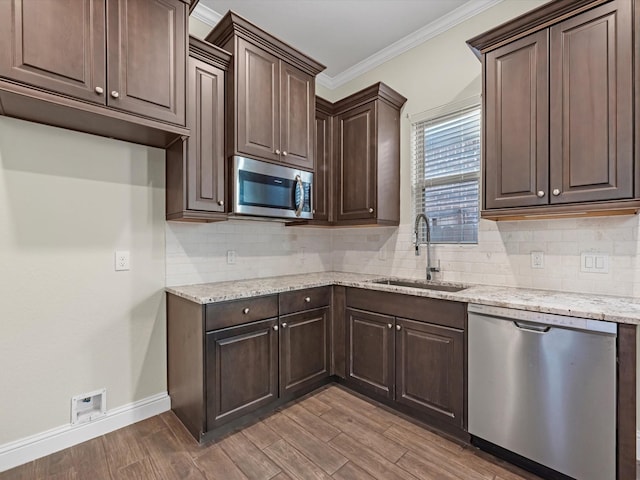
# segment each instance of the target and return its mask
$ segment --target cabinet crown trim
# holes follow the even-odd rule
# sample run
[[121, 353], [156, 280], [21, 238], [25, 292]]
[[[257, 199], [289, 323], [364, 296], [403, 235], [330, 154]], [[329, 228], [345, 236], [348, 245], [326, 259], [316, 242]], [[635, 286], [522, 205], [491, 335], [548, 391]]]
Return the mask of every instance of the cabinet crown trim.
[[374, 100], [382, 100], [399, 110], [402, 108], [407, 99], [387, 85], [382, 82], [378, 83], [359, 91], [333, 104], [332, 108], [334, 114], [346, 111]]
[[205, 39], [208, 42], [218, 46], [224, 45], [234, 36], [238, 36], [272, 51], [279, 57], [295, 66], [310, 75], [315, 76], [326, 68], [325, 66], [286, 43], [267, 32], [231, 10], [229, 10], [210, 32]]
[[224, 70], [228, 70], [230, 63], [232, 59], [232, 55], [224, 50], [216, 46], [201, 40], [193, 36], [189, 36], [189, 55], [193, 57], [206, 62], [212, 65], [223, 69]]
[[573, 16], [580, 12], [608, 2], [609, 0], [556, 0], [521, 15], [492, 29], [470, 39], [466, 42], [469, 47], [479, 59], [486, 52], [500, 46], [507, 41], [511, 41], [547, 27], [562, 20], [568, 16]]

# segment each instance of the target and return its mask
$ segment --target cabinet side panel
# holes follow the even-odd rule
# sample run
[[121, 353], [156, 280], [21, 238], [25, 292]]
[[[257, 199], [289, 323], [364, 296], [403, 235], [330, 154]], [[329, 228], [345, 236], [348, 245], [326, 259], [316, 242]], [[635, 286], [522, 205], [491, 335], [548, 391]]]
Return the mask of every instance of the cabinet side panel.
[[618, 479], [635, 479], [637, 474], [636, 453], [636, 387], [637, 377], [636, 373], [637, 365], [637, 325], [619, 325], [617, 343], [618, 356], [617, 429], [617, 461]]
[[178, 140], [166, 150], [166, 193], [165, 197], [166, 209], [166, 215], [177, 214], [183, 211], [186, 207], [185, 187], [186, 175], [186, 165], [184, 161], [187, 155], [188, 141], [182, 141]]
[[203, 343], [204, 343], [203, 320], [204, 315], [203, 306], [167, 293], [167, 340], [168, 386], [172, 409], [194, 437], [198, 440], [205, 429], [204, 374]]
[[345, 316], [345, 307], [346, 291], [345, 287], [337, 286], [333, 286], [333, 296], [331, 314], [331, 341], [332, 345], [331, 362], [331, 374], [336, 375], [341, 378], [345, 378], [345, 349], [346, 345]]
[[400, 218], [400, 111], [380, 100], [378, 107], [377, 142], [377, 183], [376, 187], [377, 193], [377, 219], [399, 224]]

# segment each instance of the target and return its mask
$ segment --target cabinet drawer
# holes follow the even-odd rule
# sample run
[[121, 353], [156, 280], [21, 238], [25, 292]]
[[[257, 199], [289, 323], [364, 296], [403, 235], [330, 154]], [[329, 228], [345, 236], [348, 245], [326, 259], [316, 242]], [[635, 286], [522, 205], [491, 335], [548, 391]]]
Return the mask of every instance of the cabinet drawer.
[[206, 331], [210, 331], [278, 316], [278, 300], [277, 295], [271, 295], [269, 296], [249, 298], [219, 303], [206, 304]]
[[280, 315], [285, 315], [291, 313], [328, 306], [331, 302], [331, 287], [325, 287], [312, 288], [281, 293], [279, 296], [279, 307]]
[[462, 330], [465, 328], [466, 310], [466, 303], [431, 298], [354, 288], [347, 288], [346, 306], [349, 307], [399, 317], [427, 322], [433, 324], [451, 327]]

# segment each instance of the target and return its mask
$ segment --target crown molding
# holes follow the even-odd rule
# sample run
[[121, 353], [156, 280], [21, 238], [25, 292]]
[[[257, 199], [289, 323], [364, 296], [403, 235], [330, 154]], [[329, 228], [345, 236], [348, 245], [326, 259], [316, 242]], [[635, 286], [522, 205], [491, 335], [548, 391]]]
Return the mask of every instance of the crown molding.
[[363, 74], [436, 36], [478, 14], [502, 2], [504, 0], [471, 0], [448, 14], [408, 35], [340, 73], [333, 77], [321, 73], [316, 79], [317, 83], [331, 90], [335, 89], [345, 84]]
[[[470, 0], [470, 1], [446, 15], [406, 36], [347, 69], [333, 77], [323, 73], [317, 75], [316, 82], [326, 88], [333, 90], [345, 84], [363, 74], [436, 36], [478, 14], [500, 3], [505, 0]], [[199, 3], [192, 13], [194, 17], [213, 26], [223, 17], [213, 10]]]
[[199, 2], [191, 13], [191, 16], [213, 27], [219, 22], [223, 15], [210, 8], [206, 6]]

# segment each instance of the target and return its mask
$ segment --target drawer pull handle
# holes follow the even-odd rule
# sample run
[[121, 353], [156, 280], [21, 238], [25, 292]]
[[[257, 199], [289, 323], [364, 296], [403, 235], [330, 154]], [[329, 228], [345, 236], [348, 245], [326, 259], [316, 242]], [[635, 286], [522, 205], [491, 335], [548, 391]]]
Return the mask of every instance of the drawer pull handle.
[[286, 328], [287, 327], [287, 323], [282, 323], [282, 328]]
[[306, 298], [304, 299], [306, 303], [309, 303], [311, 300], [311, 298], [307, 296], [308, 297], [304, 297]]
[[251, 310], [247, 307], [243, 309], [243, 314], [248, 314], [250, 311]]
[[274, 325], [273, 328], [274, 331], [278, 331], [278, 325]]

